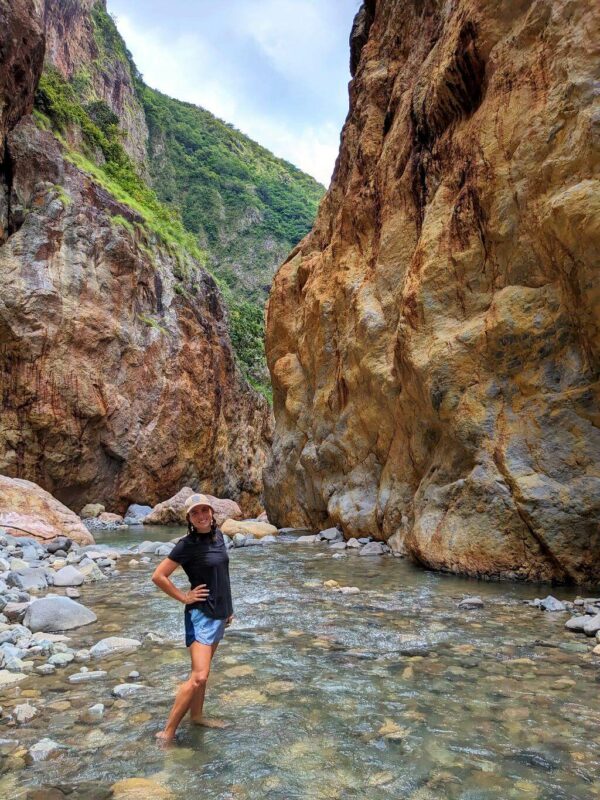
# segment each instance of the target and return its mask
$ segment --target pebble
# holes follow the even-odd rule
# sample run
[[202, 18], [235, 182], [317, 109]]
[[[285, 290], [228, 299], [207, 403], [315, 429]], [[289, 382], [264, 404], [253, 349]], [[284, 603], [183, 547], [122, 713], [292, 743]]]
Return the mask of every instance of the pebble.
[[589, 619], [590, 616], [584, 615], [582, 616], [576, 616], [571, 618], [565, 622], [565, 627], [566, 629], [578, 632], [583, 632], [585, 625]]
[[88, 708], [82, 713], [80, 718], [85, 722], [89, 723], [93, 723], [101, 721], [104, 715], [105, 708], [104, 704], [100, 703], [96, 703]]
[[69, 663], [74, 660], [74, 652], [60, 652], [54, 654], [48, 659], [48, 663], [58, 667], [61, 666], [65, 666]]
[[37, 667], [35, 671], [41, 675], [47, 675], [52, 674], [56, 672], [56, 668], [53, 664], [47, 663], [41, 665]]

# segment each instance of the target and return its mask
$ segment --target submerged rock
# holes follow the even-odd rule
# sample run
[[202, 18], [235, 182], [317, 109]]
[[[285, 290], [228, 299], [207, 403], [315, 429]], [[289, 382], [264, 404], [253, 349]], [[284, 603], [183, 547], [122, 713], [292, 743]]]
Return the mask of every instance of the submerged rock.
[[91, 647], [89, 652], [92, 657], [97, 658], [105, 657], [120, 653], [131, 652], [138, 649], [142, 644], [139, 640], [122, 637], [108, 637], [101, 640]]

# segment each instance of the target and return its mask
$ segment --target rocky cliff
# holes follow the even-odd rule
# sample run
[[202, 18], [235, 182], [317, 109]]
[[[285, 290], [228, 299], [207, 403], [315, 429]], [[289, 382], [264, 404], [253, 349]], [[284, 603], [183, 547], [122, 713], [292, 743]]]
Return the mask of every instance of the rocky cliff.
[[[267, 402], [244, 381], [233, 357], [221, 295], [214, 281], [181, 240], [181, 231], [131, 172], [117, 146], [92, 127], [65, 126], [65, 137], [53, 133], [44, 114], [29, 115], [44, 53], [43, 10], [34, 1], [14, 0], [9, 7], [1, 4], [0, 52], [9, 56], [0, 63], [1, 117], [6, 142], [1, 165], [0, 210], [3, 221], [0, 242], [0, 385], [2, 392], [2, 415], [0, 419], [0, 474], [34, 481], [75, 510], [93, 499], [122, 512], [131, 500], [154, 504], [186, 485], [237, 500], [248, 515], [260, 509], [261, 473], [270, 437], [270, 412]], [[114, 157], [113, 182], [69, 147], [82, 132], [95, 136]], [[140, 210], [123, 201], [118, 179], [134, 188]], [[148, 207], [157, 217], [145, 216]]]
[[371, 533], [426, 566], [467, 574], [583, 582], [600, 578], [599, 286], [597, 261], [600, 244], [598, 64], [598, 12], [581, 0], [505, 0], [495, 3], [376, 0], [362, 8], [352, 30], [350, 104], [333, 179], [314, 228], [281, 266], [269, 296], [266, 351], [273, 382], [276, 425], [273, 453], [265, 473], [266, 506], [271, 520], [280, 525], [342, 525], [346, 536]]

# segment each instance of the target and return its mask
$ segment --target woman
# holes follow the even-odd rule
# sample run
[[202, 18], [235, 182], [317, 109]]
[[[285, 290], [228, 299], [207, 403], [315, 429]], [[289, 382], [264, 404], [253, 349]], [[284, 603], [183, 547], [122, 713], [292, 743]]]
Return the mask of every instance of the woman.
[[[185, 506], [188, 534], [177, 542], [169, 555], [156, 567], [151, 580], [167, 594], [185, 604], [184, 618], [185, 624], [185, 642], [191, 656], [191, 674], [189, 679], [178, 688], [175, 701], [164, 729], [156, 734], [157, 738], [169, 741], [174, 739], [177, 728], [189, 708], [192, 721], [198, 724], [209, 724], [202, 717], [205, 690], [212, 658], [227, 626], [233, 621], [233, 608], [229, 577], [229, 559], [222, 532], [216, 525], [213, 508], [208, 497], [200, 493], [189, 496]], [[173, 584], [169, 577], [180, 564], [190, 581], [191, 589], [184, 593]]]

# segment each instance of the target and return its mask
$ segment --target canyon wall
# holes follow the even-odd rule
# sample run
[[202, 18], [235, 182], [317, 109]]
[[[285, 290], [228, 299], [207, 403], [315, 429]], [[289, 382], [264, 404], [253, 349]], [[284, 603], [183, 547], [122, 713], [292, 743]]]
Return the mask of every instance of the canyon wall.
[[234, 361], [221, 295], [213, 279], [187, 251], [156, 235], [131, 206], [118, 201], [103, 185], [74, 164], [74, 152], [31, 114], [33, 93], [41, 72], [44, 53], [44, 10], [38, 2], [15, 0], [9, 6], [0, 2], [0, 52], [10, 54], [0, 65], [2, 156], [0, 164], [0, 385], [3, 399], [0, 421], [0, 473], [36, 482], [77, 512], [86, 502], [99, 500], [111, 510], [124, 511], [129, 502], [155, 503], [172, 495], [184, 485], [237, 500], [247, 515], [260, 510], [261, 475], [271, 434], [271, 414], [267, 401], [247, 384]]
[[600, 579], [599, 251], [600, 245], [598, 49], [599, 12], [584, 0], [501, 0], [496, 3], [373, 0], [362, 7], [352, 29], [350, 103], [332, 182], [312, 232], [290, 254], [276, 275], [268, 303], [267, 354], [273, 384], [276, 425], [272, 455], [264, 475], [266, 509], [275, 525], [341, 526], [346, 536], [371, 534], [427, 567], [462, 573], [534, 580], [589, 582]]

